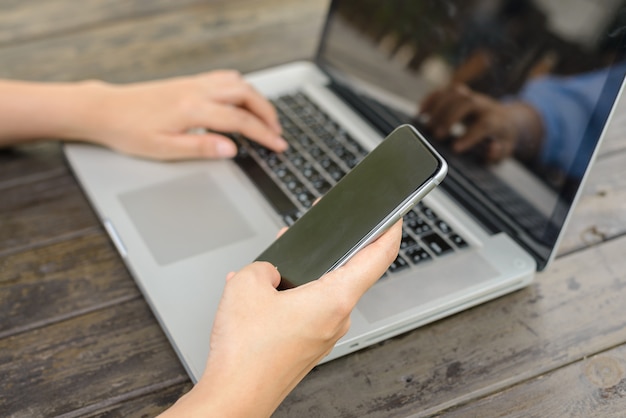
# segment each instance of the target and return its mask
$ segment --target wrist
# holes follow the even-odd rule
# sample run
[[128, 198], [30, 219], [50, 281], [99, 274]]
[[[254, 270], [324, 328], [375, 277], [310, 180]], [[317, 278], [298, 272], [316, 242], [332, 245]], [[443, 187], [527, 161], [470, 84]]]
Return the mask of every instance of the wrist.
[[53, 127], [55, 137], [62, 139], [94, 142], [102, 144], [101, 133], [106, 126], [106, 118], [107, 100], [115, 86], [98, 80], [88, 80], [69, 85], [64, 96], [61, 96], [58, 112], [57, 121]]
[[248, 362], [245, 355], [239, 357], [241, 361], [231, 361], [234, 357], [229, 355], [226, 359], [222, 358], [218, 362], [210, 356], [204, 373], [200, 380], [184, 401], [194, 408], [188, 411], [202, 411], [207, 412], [207, 416], [218, 416], [232, 418], [263, 417], [270, 417], [285, 396], [282, 389], [285, 385], [280, 376], [274, 375], [277, 370], [267, 370], [254, 362]]
[[508, 104], [511, 117], [510, 120], [514, 126], [517, 136], [515, 144], [514, 153], [523, 160], [532, 160], [538, 155], [541, 149], [542, 142], [542, 138], [544, 134], [541, 118], [535, 109], [531, 106], [523, 102], [516, 102]]
[[[279, 403], [269, 405], [265, 399], [260, 399], [250, 393], [246, 382], [239, 381], [231, 375], [225, 376], [209, 376], [205, 374], [199, 382], [186, 394], [182, 397], [169, 409], [162, 414], [159, 418], [178, 417], [222, 417], [227, 418], [270, 417]], [[270, 379], [263, 384], [270, 386], [274, 384]], [[248, 377], [248, 381], [255, 378]]]

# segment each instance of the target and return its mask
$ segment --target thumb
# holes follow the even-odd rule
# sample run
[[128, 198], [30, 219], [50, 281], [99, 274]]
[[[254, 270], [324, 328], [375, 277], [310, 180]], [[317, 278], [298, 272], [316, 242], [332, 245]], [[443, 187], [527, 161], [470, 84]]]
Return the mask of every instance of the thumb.
[[268, 262], [253, 262], [242, 269], [233, 275], [229, 274], [227, 281], [229, 283], [249, 283], [251, 280], [265, 286], [268, 282], [274, 289], [279, 285], [281, 278], [277, 268]]

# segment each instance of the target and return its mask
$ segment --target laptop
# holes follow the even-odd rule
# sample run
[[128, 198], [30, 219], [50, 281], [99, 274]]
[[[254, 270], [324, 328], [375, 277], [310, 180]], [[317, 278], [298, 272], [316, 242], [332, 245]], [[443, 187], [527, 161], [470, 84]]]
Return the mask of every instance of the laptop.
[[[581, 8], [548, 1], [400, 1], [370, 2], [334, 0], [330, 6], [316, 56], [312, 60], [289, 63], [247, 75], [247, 79], [276, 105], [290, 149], [279, 155], [232, 133], [240, 152], [234, 160], [165, 163], [132, 158], [90, 144], [67, 144], [64, 149], [69, 163], [112, 240], [193, 381], [200, 379], [209, 350], [210, 330], [227, 274], [251, 262], [273, 241], [279, 228], [292, 223], [399, 124], [412, 123], [446, 158], [450, 167], [448, 178], [405, 217], [402, 248], [388, 271], [363, 297], [352, 314], [352, 327], [323, 361], [329, 361], [528, 285], [537, 272], [549, 266], [619, 95], [624, 76], [622, 22], [625, 9], [620, 2], [602, 2], [602, 7], [580, 0]], [[419, 105], [429, 93], [458, 82], [502, 105], [540, 93], [540, 115], [555, 113], [554, 120], [544, 115], [544, 133], [553, 135], [551, 152], [546, 144], [532, 159], [518, 157], [517, 152], [497, 163], [486, 163], [478, 146], [465, 153], [452, 152], [449, 143], [472, 127], [469, 119], [455, 125], [448, 142], [435, 139]], [[579, 106], [571, 97], [583, 99]]]

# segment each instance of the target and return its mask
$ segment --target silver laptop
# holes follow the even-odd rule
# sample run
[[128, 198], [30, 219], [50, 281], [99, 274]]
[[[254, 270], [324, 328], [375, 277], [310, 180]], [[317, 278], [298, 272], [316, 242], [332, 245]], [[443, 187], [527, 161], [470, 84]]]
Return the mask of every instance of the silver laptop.
[[[351, 329], [324, 361], [334, 359], [480, 303], [524, 287], [549, 264], [620, 91], [625, 68], [620, 59], [623, 48], [618, 8], [584, 2], [585, 12], [573, 13], [576, 7], [548, 1], [403, 1], [363, 2], [355, 0], [335, 0], [331, 5], [315, 60], [292, 63], [250, 74], [247, 79], [274, 101], [291, 148], [283, 154], [275, 154], [233, 133], [240, 150], [235, 160], [161, 163], [127, 157], [96, 146], [72, 143], [64, 148], [69, 162], [119, 252], [193, 380], [201, 377], [209, 349], [210, 329], [227, 274], [251, 262], [273, 241], [279, 228], [293, 222], [400, 123], [412, 123], [430, 139], [430, 134], [417, 117], [421, 100], [432, 90], [459, 79], [472, 89], [503, 103], [538, 94], [542, 112], [556, 114], [554, 121], [545, 115], [545, 130], [559, 146], [546, 147], [531, 160], [512, 157], [496, 164], [485, 164], [478, 147], [463, 155], [450, 152], [448, 141], [431, 141], [446, 157], [451, 168], [445, 182], [405, 217], [402, 248], [388, 272], [362, 299], [353, 313]], [[456, 126], [457, 137], [471, 125], [466, 121]], [[573, 91], [583, 96], [583, 105], [572, 102]]]

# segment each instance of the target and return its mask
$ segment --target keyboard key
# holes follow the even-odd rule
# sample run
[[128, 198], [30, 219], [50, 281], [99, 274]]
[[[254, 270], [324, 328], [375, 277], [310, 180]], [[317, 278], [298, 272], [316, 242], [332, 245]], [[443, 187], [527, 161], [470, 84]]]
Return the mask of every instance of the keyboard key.
[[427, 219], [433, 220], [437, 219], [437, 216], [435, 212], [430, 208], [426, 206], [423, 206], [421, 211]]
[[310, 208], [315, 200], [315, 196], [310, 193], [311, 192], [305, 191], [301, 191], [297, 196], [298, 201], [306, 208]]
[[409, 249], [405, 253], [406, 257], [414, 264], [418, 264], [425, 261], [431, 260], [432, 258], [428, 252], [421, 247], [417, 246]]
[[407, 261], [402, 258], [402, 256], [398, 255], [396, 259], [392, 262], [388, 270], [393, 273], [396, 273], [405, 269], [409, 267], [409, 265]]
[[449, 238], [456, 246], [460, 248], [464, 248], [468, 246], [468, 244], [462, 237], [457, 234], [453, 234], [449, 236]]
[[338, 165], [333, 162], [331, 162], [327, 168], [328, 172], [335, 181], [339, 181], [345, 174], [345, 173]]
[[422, 241], [426, 244], [429, 249], [432, 250], [435, 255], [440, 256], [447, 254], [454, 251], [452, 247], [439, 235], [435, 233], [431, 233], [422, 237]]
[[282, 163], [273, 166], [271, 170], [275, 173], [278, 178], [285, 178], [290, 172], [288, 168]]
[[354, 168], [357, 164], [361, 160], [354, 155], [354, 154], [349, 151], [346, 151], [344, 156], [343, 158], [344, 162], [349, 169], [350, 169]]
[[332, 186], [329, 182], [322, 178], [317, 178], [319, 179], [312, 179], [311, 181], [314, 188], [322, 195], [324, 194], [330, 190]]
[[429, 224], [422, 218], [417, 215], [412, 217], [407, 220], [406, 225], [411, 231], [417, 235], [420, 235], [428, 232], [432, 230]]
[[308, 179], [311, 179], [314, 175], [319, 174], [311, 162], [307, 161], [298, 167], [297, 167], [304, 177]]
[[435, 222], [436, 227], [445, 235], [447, 235], [451, 233], [452, 232], [452, 228], [444, 221], [440, 219], [437, 219]]
[[417, 245], [417, 243], [407, 232], [403, 230], [402, 235], [402, 237], [400, 247], [402, 249], [406, 249], [413, 246]]

